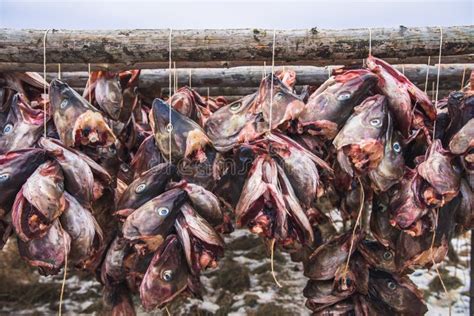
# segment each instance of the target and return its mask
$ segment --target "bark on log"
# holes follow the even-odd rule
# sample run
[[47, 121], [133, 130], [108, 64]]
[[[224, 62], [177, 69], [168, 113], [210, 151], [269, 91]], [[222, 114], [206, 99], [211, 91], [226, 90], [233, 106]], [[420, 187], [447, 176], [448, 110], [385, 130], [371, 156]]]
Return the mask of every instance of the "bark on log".
[[[238, 67], [226, 69], [200, 69], [177, 69], [178, 86], [189, 85], [189, 73], [191, 70], [191, 83], [192, 87], [258, 87], [260, 83], [264, 71], [263, 67], [255, 66], [248, 67]], [[440, 70], [440, 87], [451, 88], [455, 88], [460, 87], [463, 73], [466, 81], [470, 76], [471, 72], [474, 68], [474, 64], [442, 64]], [[318, 86], [326, 80], [330, 71], [341, 66], [316, 67], [312, 66], [288, 66], [287, 69], [293, 69], [296, 73], [297, 85], [311, 85]], [[424, 86], [427, 71], [428, 73], [428, 82], [436, 81], [437, 73], [438, 69], [437, 65], [428, 66], [424, 64], [395, 65], [395, 68], [403, 72], [411, 81], [420, 86]], [[141, 89], [150, 89], [169, 86], [169, 70], [157, 69], [155, 70], [143, 70], [140, 76], [140, 80], [139, 85]], [[60, 77], [70, 85], [76, 87], [85, 86], [88, 78], [88, 72], [63, 72]], [[47, 73], [47, 79], [50, 80], [57, 77], [57, 73]], [[271, 72], [271, 67], [266, 67], [266, 73]], [[275, 67], [276, 71], [283, 67]]]
[[[105, 30], [101, 31], [81, 30], [52, 30], [47, 37], [47, 61], [55, 69], [57, 63], [62, 63], [64, 70], [81, 70], [86, 68], [88, 63], [111, 69], [134, 68], [152, 64], [166, 68], [168, 61], [169, 29], [159, 30]], [[172, 57], [179, 67], [196, 67], [197, 63], [203, 67], [216, 66], [220, 67], [255, 64], [262, 64], [271, 60], [273, 30], [257, 29], [231, 29], [229, 30], [176, 30], [172, 32]], [[306, 64], [318, 65], [359, 63], [368, 55], [369, 41], [369, 29], [325, 30], [314, 28], [302, 30], [284, 30], [276, 31], [275, 60], [277, 64]], [[426, 56], [437, 56], [439, 51], [440, 27], [408, 27], [401, 26], [397, 28], [375, 28], [371, 30], [372, 44], [372, 54], [393, 63], [401, 62], [414, 63], [426, 62]], [[43, 59], [43, 38], [46, 30], [26, 30], [0, 29], [0, 71], [12, 70], [17, 71], [36, 71], [42, 69]], [[459, 62], [466, 62], [464, 58], [471, 60], [474, 52], [474, 26], [453, 26], [443, 28], [443, 56], [466, 55], [462, 58], [454, 57]]]

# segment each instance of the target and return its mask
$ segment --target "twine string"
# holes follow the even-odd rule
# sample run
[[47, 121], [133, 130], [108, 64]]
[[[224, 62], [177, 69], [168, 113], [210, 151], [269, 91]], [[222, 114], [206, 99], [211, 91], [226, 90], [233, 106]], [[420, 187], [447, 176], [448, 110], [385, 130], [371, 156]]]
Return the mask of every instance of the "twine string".
[[274, 76], [275, 52], [276, 31], [274, 28], [273, 35], [272, 55], [272, 61], [271, 70], [272, 76], [271, 80], [270, 99], [270, 104], [269, 123], [269, 133], [271, 133], [272, 128], [273, 100], [274, 80]]
[[44, 137], [46, 137], [47, 131], [47, 110], [46, 99], [47, 92], [46, 71], [46, 45], [47, 35], [51, 29], [47, 29], [44, 34], [43, 39], [43, 80], [44, 78], [43, 87], [43, 94], [44, 102], [43, 106], [44, 118], [43, 126], [44, 130], [43, 131]]
[[429, 75], [430, 65], [430, 56], [428, 56], [427, 68], [425, 82], [425, 87], [424, 91], [426, 95], [427, 92], [428, 84]]
[[171, 97], [172, 83], [172, 29], [170, 29], [169, 36], [169, 94], [168, 98], [169, 114], [169, 122], [166, 128], [169, 133], [169, 161], [171, 164], [172, 158], [172, 151], [171, 153], [172, 145], [172, 139], [171, 141], [172, 135], [173, 126], [172, 123], [172, 111], [170, 101]]
[[[442, 27], [438, 27], [440, 28], [440, 36], [439, 53], [438, 60], [437, 79], [436, 87], [435, 102], [435, 109], [437, 108], [438, 104], [439, 83], [440, 75], [441, 64], [442, 50], [443, 36], [443, 32]], [[436, 120], [434, 121], [433, 130], [433, 135], [436, 135], [435, 130], [436, 132]]]

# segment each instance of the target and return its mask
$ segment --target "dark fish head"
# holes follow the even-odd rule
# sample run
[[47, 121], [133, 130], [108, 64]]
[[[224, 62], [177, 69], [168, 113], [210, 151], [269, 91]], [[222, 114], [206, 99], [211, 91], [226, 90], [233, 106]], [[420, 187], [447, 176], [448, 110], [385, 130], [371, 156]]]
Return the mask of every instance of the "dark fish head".
[[150, 310], [154, 308], [160, 308], [170, 302], [188, 287], [188, 279], [190, 275], [180, 242], [175, 235], [170, 235], [166, 240], [162, 246], [155, 254], [146, 272], [140, 287], [140, 297], [143, 305], [146, 310]]
[[377, 76], [366, 70], [351, 70], [332, 77], [310, 96], [309, 100], [299, 118], [300, 123], [309, 128], [318, 126], [317, 121], [329, 121], [335, 123], [339, 126], [346, 121], [355, 106], [359, 104], [363, 99], [376, 84], [378, 79]]
[[122, 229], [124, 237], [129, 240], [141, 240], [145, 242], [150, 250], [155, 250], [161, 245], [166, 235], [172, 227], [181, 207], [187, 198], [186, 192], [181, 189], [171, 189], [144, 204], [127, 217]]
[[25, 242], [18, 238], [18, 247], [21, 257], [25, 259], [31, 266], [38, 267], [41, 275], [54, 275], [58, 273], [64, 264], [65, 258], [69, 252], [71, 240], [69, 235], [64, 231], [59, 223], [59, 220], [56, 220], [48, 231], [47, 234], [40, 238]]
[[265, 120], [268, 125], [271, 120], [272, 129], [280, 126], [283, 124], [296, 119], [300, 114], [305, 106], [303, 101], [296, 95], [275, 75], [270, 74], [262, 80], [253, 109], [254, 113], [262, 112]]
[[350, 118], [334, 140], [334, 145], [339, 149], [347, 145], [360, 143], [370, 139], [380, 139], [387, 126], [387, 115], [388, 111], [386, 98], [381, 95], [376, 95], [363, 100], [365, 101], [355, 108], [355, 113]]
[[163, 163], [152, 168], [142, 174], [130, 184], [122, 195], [118, 203], [118, 210], [130, 208], [131, 209], [136, 209], [151, 199], [163, 193], [169, 181], [177, 176], [177, 169], [174, 165], [167, 163]]
[[348, 120], [344, 126], [334, 139], [333, 143], [338, 151], [338, 161], [345, 171], [352, 175], [351, 164], [357, 170], [361, 172], [373, 169], [377, 167], [383, 156], [383, 142], [382, 138], [386, 131], [388, 111], [386, 98], [381, 95], [375, 95], [366, 99], [363, 103], [355, 108], [355, 112]]
[[[157, 146], [165, 157], [169, 157], [170, 151], [173, 161], [176, 162], [184, 158], [189, 158], [203, 163], [207, 158], [203, 150], [210, 145], [210, 140], [199, 125], [190, 119], [173, 109], [161, 99], [154, 99], [152, 107], [152, 125]], [[170, 136], [171, 138], [171, 150], [170, 147]]]
[[27, 148], [33, 146], [34, 144], [39, 138], [42, 132], [45, 118], [43, 111], [31, 108], [26, 102], [23, 96], [15, 93], [8, 113], [0, 123], [0, 153], [5, 153], [9, 151]]
[[154, 135], [150, 135], [142, 142], [131, 162], [131, 166], [134, 172], [134, 178], [136, 178], [141, 174], [151, 168], [165, 161], [155, 143]]
[[378, 298], [382, 301], [398, 314], [423, 315], [427, 312], [427, 308], [422, 299], [422, 294], [408, 278], [397, 279], [390, 274], [385, 272], [378, 271], [370, 273], [369, 286], [369, 290], [370, 294]]
[[41, 149], [22, 149], [24, 150], [13, 151], [4, 155], [0, 155], [0, 193], [0, 207], [8, 212], [13, 202], [15, 196], [31, 174], [47, 159], [45, 150]]
[[54, 121], [62, 142], [67, 146], [71, 147], [80, 145], [103, 146], [111, 146], [115, 141], [115, 136], [103, 117], [101, 113], [76, 92], [65, 83], [55, 78], [50, 85], [50, 99]]
[[370, 178], [377, 189], [381, 191], [386, 191], [403, 177], [403, 172], [405, 168], [405, 163], [403, 155], [402, 136], [396, 131], [394, 131], [391, 114], [388, 114], [388, 127], [385, 136], [384, 155], [377, 168], [369, 173]]
[[100, 70], [96, 84], [95, 91], [95, 96], [96, 100], [99, 105], [112, 119], [117, 120], [119, 119], [120, 115], [123, 98], [122, 95], [122, 90], [119, 79], [118, 75], [113, 73], [101, 71]]
[[66, 207], [67, 204], [64, 195], [64, 174], [59, 164], [54, 161], [47, 161], [38, 167], [32, 175], [28, 179], [22, 187], [23, 195], [38, 211], [42, 213], [46, 220], [50, 222], [59, 217]]
[[258, 115], [250, 111], [251, 106], [255, 100], [256, 94], [251, 94], [222, 107], [212, 114], [210, 118], [206, 121], [205, 130], [215, 147], [220, 151], [228, 151], [240, 143], [250, 141], [258, 137], [263, 131], [262, 127], [267, 128], [267, 124], [265, 123], [262, 115]]
[[361, 254], [368, 263], [372, 267], [378, 270], [381, 270], [393, 273], [397, 271], [397, 267], [395, 261], [395, 254], [394, 250], [386, 247], [376, 241], [364, 240], [359, 245], [358, 249]]
[[[444, 150], [440, 140], [437, 139], [433, 141], [428, 150], [425, 161], [418, 165], [417, 170], [421, 177], [428, 183], [430, 187], [426, 189], [423, 193], [425, 201], [428, 205], [439, 203], [435, 200], [442, 200], [440, 206], [454, 198], [459, 193], [460, 177], [460, 172], [457, 168], [457, 165], [453, 164], [452, 160], [448, 151]], [[435, 195], [441, 195], [441, 199], [438, 197]]]

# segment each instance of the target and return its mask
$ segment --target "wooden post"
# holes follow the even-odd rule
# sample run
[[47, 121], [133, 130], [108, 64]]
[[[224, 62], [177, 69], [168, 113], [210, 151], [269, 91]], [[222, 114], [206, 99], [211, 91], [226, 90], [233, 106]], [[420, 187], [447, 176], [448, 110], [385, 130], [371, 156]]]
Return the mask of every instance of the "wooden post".
[[[151, 30], [54, 30], [48, 33], [46, 43], [47, 61], [52, 69], [56, 68], [55, 64], [61, 63], [63, 71], [82, 71], [89, 62], [93, 69], [167, 68], [169, 29]], [[260, 65], [271, 57], [272, 52], [273, 30], [259, 29], [231, 29], [215, 30], [173, 30], [173, 59], [179, 67], [230, 67], [240, 65]], [[369, 36], [367, 28], [339, 30], [328, 30], [314, 28], [298, 30], [280, 30], [276, 32], [276, 48], [275, 61], [277, 65], [305, 64], [310, 65], [359, 64], [369, 53]], [[407, 27], [401, 26], [396, 28], [371, 28], [372, 40], [372, 54], [393, 64], [400, 63], [425, 63], [428, 57], [439, 53], [440, 27]], [[37, 71], [42, 69], [43, 59], [43, 39], [45, 30], [31, 30], [0, 29], [0, 71]], [[457, 63], [474, 61], [474, 25], [467, 26], [453, 26], [443, 28], [443, 63]]]

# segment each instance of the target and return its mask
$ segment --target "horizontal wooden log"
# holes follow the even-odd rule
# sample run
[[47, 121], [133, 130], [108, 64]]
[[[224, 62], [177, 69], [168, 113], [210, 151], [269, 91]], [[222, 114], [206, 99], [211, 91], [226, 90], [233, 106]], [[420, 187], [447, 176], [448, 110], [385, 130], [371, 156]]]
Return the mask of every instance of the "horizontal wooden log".
[[[89, 62], [95, 67], [112, 69], [161, 67], [165, 69], [168, 63], [170, 30], [166, 29], [156, 30], [52, 30], [47, 36], [47, 63], [52, 64], [62, 63], [64, 70], [83, 70]], [[178, 67], [209, 67], [213, 66], [222, 67], [268, 63], [272, 57], [273, 30], [252, 29], [209, 30], [175, 30], [171, 32], [172, 59], [177, 62]], [[360, 63], [369, 53], [369, 29], [326, 30], [314, 28], [301, 30], [276, 30], [275, 51], [275, 60], [277, 64], [300, 64], [319, 65]], [[438, 56], [441, 31], [439, 27], [408, 27], [401, 26], [397, 28], [374, 28], [370, 30], [372, 41], [372, 54], [393, 63], [421, 63], [426, 61], [426, 56]], [[0, 29], [0, 71], [37, 71], [42, 69], [43, 61], [43, 38], [46, 30], [30, 30]], [[470, 62], [474, 53], [474, 25], [445, 27], [441, 30], [443, 34], [442, 51], [444, 56], [463, 55], [463, 58], [453, 57], [459, 62]]]
[[[226, 69], [176, 69], [178, 86], [189, 85], [189, 76], [191, 72], [191, 87], [258, 87], [264, 73], [264, 67], [251, 66], [249, 67], [238, 67]], [[309, 85], [318, 86], [324, 82], [328, 77], [331, 71], [341, 66], [316, 67], [312, 66], [289, 66], [285, 69], [293, 69], [296, 73], [297, 85]], [[451, 88], [460, 86], [463, 75], [466, 81], [474, 68], [474, 64], [443, 64], [440, 68], [440, 86]], [[403, 72], [410, 80], [416, 84], [424, 87], [427, 72], [429, 82], [435, 81], [437, 77], [438, 67], [435, 65], [410, 64], [408, 65], [395, 65], [395, 68]], [[143, 70], [140, 76], [139, 87], [143, 90], [159, 89], [161, 87], [165, 88], [169, 86], [169, 70]], [[75, 87], [85, 86], [88, 78], [88, 72], [63, 72], [61, 75], [62, 80]], [[57, 73], [48, 73], [47, 78], [49, 81], [57, 77]], [[266, 67], [266, 73], [271, 72], [271, 67]], [[279, 70], [284, 67], [275, 67], [275, 70]]]

